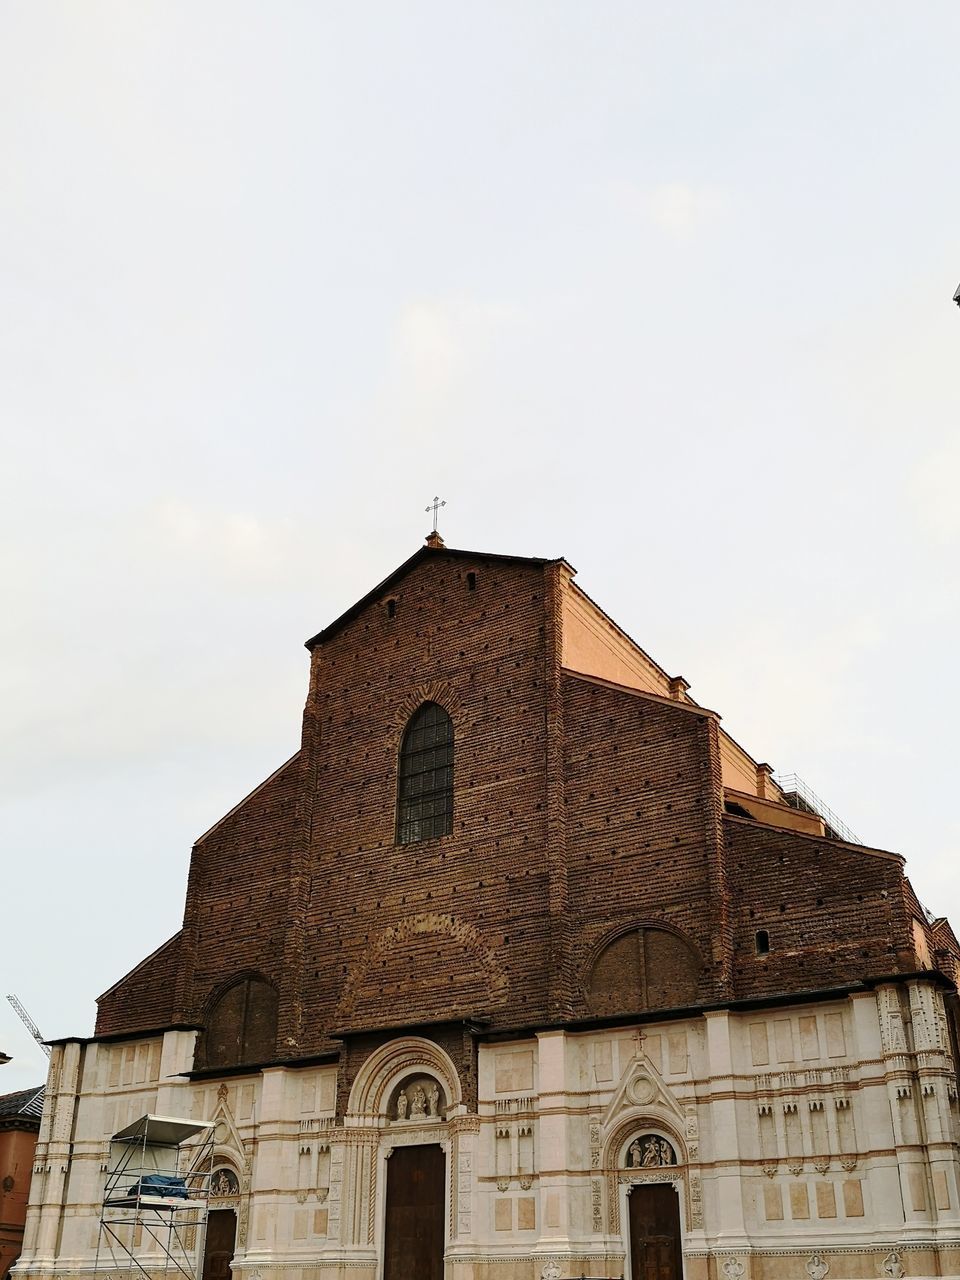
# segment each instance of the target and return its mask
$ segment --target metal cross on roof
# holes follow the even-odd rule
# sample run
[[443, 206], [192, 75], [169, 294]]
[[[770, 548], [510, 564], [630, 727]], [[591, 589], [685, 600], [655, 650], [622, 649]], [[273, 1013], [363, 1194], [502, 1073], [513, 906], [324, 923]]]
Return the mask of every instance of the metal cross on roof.
[[436, 495], [431, 504], [425, 508], [426, 512], [433, 511], [433, 531], [437, 533], [438, 521], [438, 510], [446, 505], [446, 500], [440, 501]]

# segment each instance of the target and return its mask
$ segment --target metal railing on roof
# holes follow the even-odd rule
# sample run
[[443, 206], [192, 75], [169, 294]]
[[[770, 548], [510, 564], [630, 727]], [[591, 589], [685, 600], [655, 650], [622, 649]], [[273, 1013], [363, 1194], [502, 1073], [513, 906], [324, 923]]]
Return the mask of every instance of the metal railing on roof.
[[784, 801], [789, 805], [801, 811], [814, 814], [824, 821], [827, 835], [850, 843], [859, 844], [863, 843], [860, 839], [812, 790], [799, 776], [794, 773], [774, 775], [774, 780], [783, 793]]

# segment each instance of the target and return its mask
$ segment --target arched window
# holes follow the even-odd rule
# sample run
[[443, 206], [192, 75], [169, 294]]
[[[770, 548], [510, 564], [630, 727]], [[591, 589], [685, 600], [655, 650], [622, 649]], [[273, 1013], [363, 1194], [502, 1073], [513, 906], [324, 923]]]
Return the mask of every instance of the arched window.
[[397, 823], [397, 844], [409, 844], [451, 834], [453, 819], [453, 753], [454, 745], [453, 724], [445, 710], [436, 703], [426, 702], [415, 712], [408, 723], [401, 744], [399, 762]]
[[234, 983], [221, 994], [212, 1008], [207, 1019], [204, 1059], [206, 1067], [221, 1067], [268, 1062], [276, 1056], [278, 996], [276, 989], [263, 979], [251, 976]]

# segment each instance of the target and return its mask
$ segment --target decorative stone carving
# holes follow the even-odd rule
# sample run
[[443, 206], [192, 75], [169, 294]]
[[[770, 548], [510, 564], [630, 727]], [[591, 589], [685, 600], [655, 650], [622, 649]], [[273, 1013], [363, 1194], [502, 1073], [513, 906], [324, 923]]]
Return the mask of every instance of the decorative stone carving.
[[910, 987], [909, 995], [914, 1047], [919, 1051], [928, 1051], [945, 1050], [948, 1044], [946, 1022], [941, 998], [935, 990], [926, 984], [918, 984]]
[[898, 1251], [893, 1250], [882, 1260], [880, 1269], [883, 1276], [888, 1277], [892, 1280], [901, 1280], [905, 1276], [905, 1272], [902, 1262], [902, 1257]]
[[841, 1159], [841, 1167], [846, 1172], [852, 1172], [856, 1167], [858, 1162], [856, 1156], [846, 1156]]
[[721, 1273], [725, 1280], [741, 1280], [745, 1272], [745, 1268], [743, 1262], [738, 1258], [732, 1257], [724, 1260], [721, 1266]]
[[653, 1134], [648, 1134], [638, 1137], [629, 1145], [627, 1165], [632, 1168], [650, 1168], [677, 1164], [676, 1154], [672, 1146], [668, 1141]]
[[829, 1265], [822, 1257], [819, 1252], [815, 1252], [805, 1264], [805, 1269], [812, 1280], [823, 1280], [829, 1270]]
[[777, 1167], [775, 1164], [768, 1164], [763, 1166], [763, 1172], [768, 1178], [772, 1178], [776, 1175]]
[[814, 1166], [815, 1170], [820, 1174], [825, 1174], [828, 1170], [830, 1166], [830, 1160], [826, 1158], [822, 1158], [815, 1161]]
[[497, 1182], [497, 1187], [500, 1192], [506, 1192], [509, 1187], [509, 1179], [505, 1178], [500, 1178]]
[[590, 1164], [592, 1169], [599, 1169], [601, 1165], [601, 1153], [602, 1131], [600, 1123], [594, 1120], [590, 1124], [589, 1139], [590, 1137]]
[[794, 1162], [788, 1165], [789, 1172], [794, 1176], [800, 1176], [803, 1171], [803, 1166], [802, 1162]]
[[560, 1280], [562, 1272], [560, 1267], [554, 1260], [545, 1264], [540, 1273], [541, 1280]]
[[405, 1079], [401, 1087], [393, 1095], [393, 1103], [388, 1105], [387, 1114], [400, 1122], [420, 1122], [432, 1119], [441, 1119], [446, 1105], [446, 1098], [437, 1080], [430, 1075], [418, 1073]]
[[603, 1227], [602, 1216], [602, 1182], [598, 1179], [591, 1180], [591, 1195], [592, 1225], [593, 1231], [598, 1233], [602, 1232]]
[[656, 1083], [650, 1075], [643, 1071], [639, 1071], [631, 1079], [628, 1085], [627, 1092], [630, 1101], [639, 1106], [646, 1106], [653, 1102], [658, 1093], [658, 1088]]
[[906, 1051], [906, 1042], [903, 1021], [903, 1015], [899, 1000], [899, 993], [892, 987], [880, 987], [877, 994], [882, 1044], [885, 1053], [902, 1053]]
[[702, 1184], [700, 1174], [696, 1172], [692, 1172], [689, 1179], [689, 1190], [691, 1210], [691, 1226], [695, 1229], [703, 1229]]
[[687, 1106], [684, 1112], [684, 1130], [687, 1143], [689, 1161], [697, 1161], [699, 1152], [699, 1130], [697, 1112], [695, 1107]]
[[238, 1178], [232, 1169], [225, 1167], [216, 1168], [211, 1176], [210, 1189], [211, 1197], [218, 1198], [237, 1197], [240, 1191]]

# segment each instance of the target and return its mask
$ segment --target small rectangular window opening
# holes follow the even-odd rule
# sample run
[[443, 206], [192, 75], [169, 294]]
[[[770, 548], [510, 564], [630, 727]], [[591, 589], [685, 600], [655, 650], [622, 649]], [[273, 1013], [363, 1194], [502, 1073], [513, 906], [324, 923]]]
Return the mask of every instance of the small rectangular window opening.
[[467, 584], [468, 591], [475, 591], [477, 584], [477, 575], [475, 571], [469, 571], [466, 576]]
[[757, 930], [755, 936], [756, 953], [759, 955], [765, 955], [769, 953], [769, 935], [767, 930]]
[[392, 618], [396, 616], [396, 609], [397, 603], [395, 599], [392, 598], [387, 600], [386, 605], [388, 618]]

